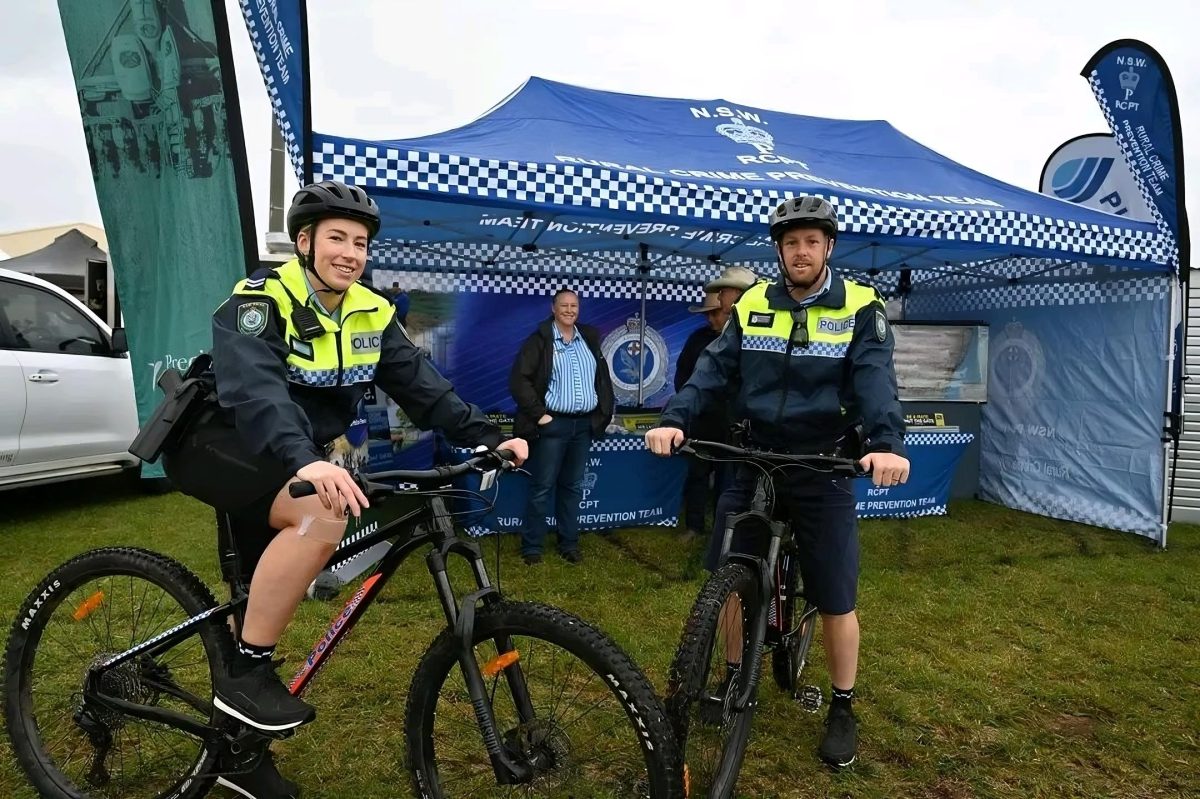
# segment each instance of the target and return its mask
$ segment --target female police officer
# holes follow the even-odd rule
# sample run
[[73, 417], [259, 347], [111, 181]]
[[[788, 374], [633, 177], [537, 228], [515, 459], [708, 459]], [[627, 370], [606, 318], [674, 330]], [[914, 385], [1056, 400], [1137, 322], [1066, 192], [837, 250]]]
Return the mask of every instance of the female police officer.
[[[308, 587], [330, 557], [345, 530], [347, 513], [357, 516], [368, 501], [347, 470], [325, 461], [325, 446], [345, 432], [367, 387], [378, 383], [421, 428], [439, 428], [458, 444], [508, 448], [519, 464], [529, 453], [521, 438], [501, 443], [499, 431], [475, 406], [464, 403], [408, 337], [388, 299], [357, 281], [364, 271], [369, 243], [381, 224], [378, 205], [359, 188], [331, 181], [303, 187], [294, 197], [286, 222], [298, 258], [276, 269], [262, 269], [239, 284], [213, 317], [213, 370], [220, 409], [214, 422], [186, 435], [183, 445], [166, 460], [167, 472], [181, 488], [230, 513], [242, 525], [266, 524], [276, 532], [254, 570], [237, 654], [229, 675], [214, 684], [214, 704], [226, 713], [264, 731], [283, 731], [313, 720], [314, 709], [288, 692], [276, 673], [270, 656]], [[285, 488], [292, 480], [310, 481], [317, 495], [293, 499]]]

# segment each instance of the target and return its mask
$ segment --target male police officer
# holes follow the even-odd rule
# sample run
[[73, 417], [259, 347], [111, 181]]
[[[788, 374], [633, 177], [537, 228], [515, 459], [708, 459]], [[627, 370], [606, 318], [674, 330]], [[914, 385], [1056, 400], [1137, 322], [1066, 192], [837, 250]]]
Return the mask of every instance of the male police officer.
[[[894, 342], [880, 297], [872, 288], [835, 276], [827, 265], [837, 236], [837, 217], [830, 203], [819, 197], [801, 196], [784, 201], [771, 215], [770, 233], [778, 252], [780, 280], [756, 285], [743, 294], [721, 336], [703, 352], [692, 377], [665, 407], [659, 427], [646, 433], [647, 446], [657, 455], [669, 455], [681, 442], [692, 421], [707, 409], [731, 399], [736, 418], [748, 419], [751, 439], [756, 446], [796, 453], [833, 452], [846, 429], [861, 422], [866, 452], [860, 465], [872, 471], [874, 484], [889, 486], [907, 481], [909, 470], [903, 443], [904, 430], [892, 357]], [[854, 762], [857, 745], [857, 723], [851, 707], [857, 668], [859, 628], [855, 612], [858, 565], [857, 520], [850, 480], [806, 477], [792, 472], [776, 479], [779, 505], [788, 511], [797, 542], [806, 594], [820, 609], [833, 697], [819, 754], [828, 763], [839, 768]], [[748, 508], [756, 477], [744, 468], [717, 505], [717, 532], [724, 531], [725, 516]], [[708, 566], [715, 569], [722, 535], [714, 535]]]

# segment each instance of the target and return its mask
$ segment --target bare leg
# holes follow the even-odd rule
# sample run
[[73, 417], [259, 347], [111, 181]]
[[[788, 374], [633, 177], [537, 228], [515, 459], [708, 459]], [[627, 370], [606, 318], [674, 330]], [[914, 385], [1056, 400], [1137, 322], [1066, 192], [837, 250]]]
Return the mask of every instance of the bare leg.
[[261, 557], [252, 577], [241, 639], [256, 646], [271, 646], [277, 643], [302, 600], [309, 585], [325, 565], [335, 549], [346, 521], [324, 508], [316, 496], [293, 499], [284, 487], [271, 507], [270, 524], [279, 530]]
[[856, 678], [860, 633], [859, 625], [856, 613], [852, 612], [840, 615], [822, 614], [823, 643], [826, 653], [828, 670], [833, 686], [842, 689], [854, 688]]

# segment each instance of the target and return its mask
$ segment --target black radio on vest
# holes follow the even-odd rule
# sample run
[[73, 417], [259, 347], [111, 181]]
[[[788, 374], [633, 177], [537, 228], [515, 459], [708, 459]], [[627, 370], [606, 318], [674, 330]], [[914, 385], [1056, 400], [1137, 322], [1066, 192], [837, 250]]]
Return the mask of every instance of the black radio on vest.
[[324, 334], [325, 330], [319, 319], [316, 311], [310, 305], [296, 305], [291, 314], [291, 322], [302, 341], [310, 341]]

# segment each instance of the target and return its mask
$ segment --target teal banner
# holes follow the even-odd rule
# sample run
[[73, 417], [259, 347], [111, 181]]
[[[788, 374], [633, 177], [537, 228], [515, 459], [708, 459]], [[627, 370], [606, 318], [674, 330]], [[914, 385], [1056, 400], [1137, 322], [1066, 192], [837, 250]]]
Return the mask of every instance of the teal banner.
[[256, 265], [248, 172], [223, 0], [59, 0], [60, 14], [73, 71], [96, 190], [128, 337], [140, 420], [144, 422], [162, 397], [155, 384], [163, 369], [182, 368], [211, 346], [210, 314], [228, 296], [234, 283]]

